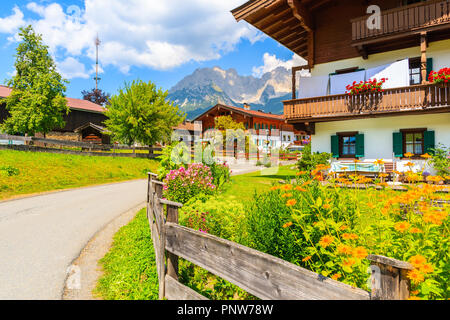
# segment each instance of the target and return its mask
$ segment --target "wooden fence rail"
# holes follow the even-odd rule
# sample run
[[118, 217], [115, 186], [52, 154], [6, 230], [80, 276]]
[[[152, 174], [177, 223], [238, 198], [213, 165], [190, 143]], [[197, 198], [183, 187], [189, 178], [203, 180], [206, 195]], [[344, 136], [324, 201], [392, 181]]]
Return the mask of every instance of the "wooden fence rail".
[[[112, 144], [107, 145], [73, 141], [48, 139], [33, 137], [26, 137], [2, 134], [0, 134], [0, 140], [6, 140], [11, 142], [9, 148], [19, 150], [44, 152], [59, 153], [71, 154], [90, 155], [118, 157], [130, 157], [153, 158], [159, 156], [154, 154], [154, 152], [159, 152], [163, 149], [152, 147], [141, 147], [119, 146]], [[62, 149], [62, 147], [75, 148], [81, 148], [83, 151], [68, 150]], [[132, 150], [132, 153], [115, 153], [116, 150]], [[25, 142], [27, 144], [16, 146], [11, 144], [15, 141]], [[137, 154], [136, 150], [143, 151], [148, 151], [148, 154]], [[49, 146], [57, 146], [61, 149], [47, 147]], [[104, 151], [109, 151], [108, 153]]]
[[160, 299], [166, 298], [172, 300], [203, 300], [207, 298], [178, 282], [178, 257], [183, 258], [236, 285], [253, 295], [261, 299], [276, 300], [374, 300], [387, 299], [401, 300], [409, 298], [410, 281], [406, 278], [406, 272], [413, 268], [408, 263], [380, 256], [373, 255], [368, 257], [372, 264], [371, 269], [372, 273], [371, 278], [372, 289], [371, 293], [328, 278], [280, 259], [233, 242], [178, 225], [178, 210], [183, 205], [162, 199], [163, 189], [163, 183], [156, 180], [157, 175], [149, 172], [148, 183], [148, 197], [147, 216], [149, 221], [155, 253], [159, 284], [159, 295]]

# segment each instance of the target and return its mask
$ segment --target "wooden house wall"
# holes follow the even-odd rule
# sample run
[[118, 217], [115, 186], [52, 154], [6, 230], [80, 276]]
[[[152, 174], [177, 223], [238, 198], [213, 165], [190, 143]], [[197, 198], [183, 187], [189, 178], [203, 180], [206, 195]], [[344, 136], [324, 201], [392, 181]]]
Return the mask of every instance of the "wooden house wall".
[[[352, 25], [350, 20], [359, 17], [364, 16], [369, 5], [367, 1], [357, 0], [339, 0], [314, 11], [315, 33], [315, 63], [318, 64], [350, 58], [354, 58], [360, 56], [356, 48], [351, 46], [352, 38]], [[399, 0], [379, 0], [370, 3], [370, 5], [379, 5], [382, 11], [394, 8], [399, 6]]]

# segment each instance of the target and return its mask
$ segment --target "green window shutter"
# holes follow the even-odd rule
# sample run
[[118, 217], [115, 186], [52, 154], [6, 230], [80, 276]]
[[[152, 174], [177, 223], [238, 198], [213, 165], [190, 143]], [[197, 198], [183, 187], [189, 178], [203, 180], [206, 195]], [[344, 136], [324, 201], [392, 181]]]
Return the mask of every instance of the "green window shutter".
[[435, 148], [435, 131], [425, 131], [424, 134], [424, 153], [432, 154], [434, 153], [433, 149]]
[[427, 79], [424, 79], [428, 81], [429, 74], [430, 74], [432, 70], [433, 72], [433, 58], [428, 58], [427, 61]]
[[335, 158], [339, 158], [339, 136], [335, 135], [333, 136], [331, 136], [331, 149], [332, 157]]
[[363, 158], [365, 155], [364, 136], [364, 134], [358, 134], [355, 136], [356, 140], [356, 152], [355, 157], [359, 158]]
[[257, 124], [255, 122], [254, 127], [254, 129], [257, 130]]
[[397, 157], [403, 157], [403, 134], [400, 132], [394, 132], [393, 135], [393, 152], [396, 158]]

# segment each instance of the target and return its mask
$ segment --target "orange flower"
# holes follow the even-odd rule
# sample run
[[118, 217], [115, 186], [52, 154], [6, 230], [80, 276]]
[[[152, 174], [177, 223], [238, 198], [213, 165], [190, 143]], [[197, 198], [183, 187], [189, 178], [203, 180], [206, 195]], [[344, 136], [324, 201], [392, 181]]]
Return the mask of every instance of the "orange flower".
[[396, 230], [403, 233], [404, 232], [410, 228], [410, 224], [407, 222], [399, 222], [394, 225], [395, 230]]
[[287, 198], [289, 198], [293, 196], [291, 193], [285, 193], [287, 194], [283, 194], [282, 197]]
[[385, 163], [383, 160], [384, 159], [377, 159], [374, 163], [374, 164], [381, 165]]
[[409, 279], [411, 279], [412, 282], [416, 284], [424, 281], [424, 276], [419, 270], [415, 269], [410, 271], [409, 271], [407, 275]]
[[296, 174], [298, 176], [304, 175], [308, 173], [307, 171], [301, 171]]
[[434, 269], [431, 264], [427, 263], [424, 264], [419, 268], [421, 272], [425, 273], [423, 274], [431, 273], [435, 270]]
[[270, 190], [274, 191], [280, 189], [280, 186], [273, 186]]
[[363, 247], [358, 247], [354, 249], [352, 253], [352, 256], [358, 259], [362, 259], [366, 258], [368, 254], [367, 250]]
[[331, 208], [331, 205], [329, 204], [325, 204], [324, 203], [323, 208], [327, 210]]
[[411, 162], [408, 162], [404, 165], [410, 167], [414, 167], [415, 165], [415, 164]]
[[295, 199], [291, 199], [287, 201], [286, 206], [291, 207], [289, 206], [294, 206], [297, 202]]
[[420, 300], [422, 299], [416, 296], [411, 296], [407, 299], [410, 300]]
[[293, 186], [292, 188], [292, 185], [288, 184], [289, 185], [285, 185], [280, 188], [284, 190], [287, 191], [292, 190]]
[[340, 274], [334, 274], [332, 277], [332, 279], [336, 281], [343, 276]]
[[294, 224], [291, 222], [289, 222], [285, 224], [284, 223], [283, 228], [288, 228]]
[[379, 174], [379, 177], [384, 178], [385, 178], [389, 176], [389, 174], [383, 173]]
[[414, 234], [419, 233], [423, 233], [423, 231], [421, 229], [417, 228], [411, 228], [409, 231], [409, 232]]
[[344, 225], [340, 227], [340, 230], [343, 231], [349, 228], [347, 227], [349, 226]]
[[423, 265], [427, 262], [426, 258], [421, 255], [415, 255], [409, 259], [409, 262], [416, 268], [421, 267]]
[[295, 189], [298, 191], [302, 192], [306, 192], [307, 190], [299, 186], [298, 185]]
[[352, 258], [347, 258], [349, 259], [344, 260], [343, 265], [345, 267], [349, 267], [353, 266], [356, 262], [356, 260]]
[[319, 242], [319, 245], [323, 247], [323, 248], [327, 248], [334, 240], [334, 237], [327, 235], [325, 236], [323, 236]]
[[358, 159], [354, 159], [353, 162], [355, 163], [359, 163], [362, 161]]
[[343, 239], [346, 240], [354, 240], [358, 239], [358, 235], [354, 234], [344, 233], [342, 236]]
[[344, 254], [348, 255], [352, 254], [353, 250], [354, 249], [350, 246], [346, 245], [339, 245], [337, 249], [340, 254]]
[[302, 262], [306, 262], [308, 261], [313, 257], [310, 256], [308, 256], [304, 258], [303, 257]]
[[404, 156], [408, 158], [410, 158], [414, 156], [415, 155], [409, 152], [407, 153], [405, 153]]
[[420, 156], [425, 159], [429, 159], [433, 157], [427, 153]]

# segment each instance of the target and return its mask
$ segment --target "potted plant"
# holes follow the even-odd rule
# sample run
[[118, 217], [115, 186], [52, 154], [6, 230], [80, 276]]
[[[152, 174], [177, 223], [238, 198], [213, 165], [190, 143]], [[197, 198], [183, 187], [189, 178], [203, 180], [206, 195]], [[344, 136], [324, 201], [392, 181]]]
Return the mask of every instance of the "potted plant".
[[351, 112], [360, 112], [360, 113], [366, 109], [371, 110], [376, 109], [376, 108], [381, 100], [384, 89], [382, 89], [383, 84], [386, 82], [387, 78], [383, 78], [380, 80], [375, 79], [367, 81], [362, 81], [358, 83], [355, 80], [352, 85], [349, 85], [345, 88], [347, 89], [346, 93], [349, 97], [349, 106]]
[[450, 68], [443, 68], [438, 71], [439, 72], [431, 71], [428, 78], [429, 82], [434, 83], [432, 84], [437, 84], [443, 87], [448, 87], [450, 82]]

